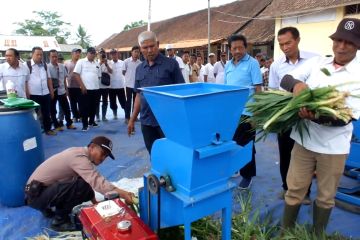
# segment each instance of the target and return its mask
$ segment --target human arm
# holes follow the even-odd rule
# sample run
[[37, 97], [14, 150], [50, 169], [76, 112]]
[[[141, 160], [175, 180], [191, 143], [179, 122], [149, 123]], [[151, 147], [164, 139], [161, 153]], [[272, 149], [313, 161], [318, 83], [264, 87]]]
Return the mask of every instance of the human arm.
[[128, 135], [130, 136], [135, 129], [135, 122], [137, 118], [140, 111], [141, 104], [140, 103], [140, 93], [136, 93], [136, 95], [134, 103], [134, 107], [133, 112], [129, 120], [128, 125]]

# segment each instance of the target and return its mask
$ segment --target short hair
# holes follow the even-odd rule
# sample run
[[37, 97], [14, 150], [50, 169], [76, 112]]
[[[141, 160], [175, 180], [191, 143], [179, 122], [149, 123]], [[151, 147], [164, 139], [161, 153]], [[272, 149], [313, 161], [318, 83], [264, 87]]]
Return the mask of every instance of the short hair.
[[290, 32], [294, 39], [298, 39], [300, 36], [300, 34], [297, 28], [293, 27], [283, 27], [285, 28], [281, 28], [278, 32], [278, 36], [281, 35], [283, 35], [287, 33], [288, 32]]
[[183, 51], [183, 56], [185, 54], [189, 54], [190, 56], [190, 52], [188, 50], [184, 50], [186, 51]]
[[13, 52], [15, 56], [15, 57], [19, 59], [20, 55], [19, 51], [17, 49], [13, 48], [10, 48], [5, 51], [13, 51]]
[[196, 54], [191, 54], [190, 57], [195, 57], [196, 58], [197, 57]]
[[137, 45], [136, 45], [132, 47], [131, 52], [135, 50], [140, 50], [140, 47]]
[[51, 49], [49, 52], [49, 56], [50, 54], [51, 53], [58, 53], [58, 51], [54, 49]]
[[139, 45], [143, 44], [145, 42], [143, 41], [150, 40], [155, 40], [153, 41], [157, 42], [157, 38], [155, 33], [151, 31], [145, 31], [141, 33], [138, 36], [138, 41]]
[[32, 52], [33, 54], [36, 50], [40, 50], [43, 51], [43, 49], [41, 47], [37, 46], [36, 46], [32, 48]]
[[240, 34], [235, 34], [231, 35], [228, 39], [228, 44], [231, 49], [231, 46], [232, 42], [237, 41], [242, 41], [244, 45], [245, 48], [247, 48], [247, 40], [245, 36]]

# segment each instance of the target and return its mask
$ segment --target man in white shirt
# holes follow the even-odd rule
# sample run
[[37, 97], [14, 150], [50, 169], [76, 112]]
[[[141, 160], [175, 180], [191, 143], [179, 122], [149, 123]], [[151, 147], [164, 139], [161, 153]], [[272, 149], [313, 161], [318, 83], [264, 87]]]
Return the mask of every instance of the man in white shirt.
[[140, 47], [138, 46], [133, 46], [131, 52], [131, 57], [128, 58], [124, 60], [124, 62], [122, 72], [124, 76], [125, 80], [126, 92], [125, 115], [125, 122], [128, 123], [135, 101], [136, 93], [134, 90], [135, 78], [136, 68], [142, 63], [139, 59], [140, 53]]
[[83, 126], [82, 131], [87, 131], [89, 126], [97, 127], [99, 125], [95, 121], [96, 108], [99, 104], [100, 99], [99, 88], [99, 79], [101, 76], [101, 72], [99, 62], [95, 61], [96, 51], [92, 46], [87, 49], [87, 56], [77, 62], [73, 72], [74, 74], [74, 78], [80, 83], [80, 87], [82, 94], [80, 98], [80, 111], [82, 118], [82, 122]]
[[180, 70], [182, 71], [183, 67], [184, 69], [184, 64], [182, 58], [178, 57], [180, 56], [175, 55], [175, 53], [174, 46], [171, 44], [167, 44], [165, 48], [167, 53], [167, 55], [169, 58], [173, 58], [174, 59], [178, 62]]
[[[109, 94], [111, 86], [111, 75], [113, 71], [107, 58], [106, 59], [106, 55], [105, 51], [100, 54], [99, 65], [100, 63], [100, 69], [102, 74], [106, 73], [110, 78], [110, 80], [109, 85], [104, 85], [100, 79], [99, 84], [99, 92], [101, 99], [102, 104], [101, 108], [102, 116], [102, 121], [108, 121], [106, 117], [107, 110], [108, 106], [108, 102]], [[97, 110], [97, 118], [99, 118], [99, 107], [98, 105]]]
[[33, 47], [32, 52], [32, 59], [24, 63], [28, 68], [30, 72], [30, 78], [28, 82], [29, 91], [30, 99], [38, 103], [40, 106], [41, 113], [44, 131], [46, 135], [56, 135], [56, 132], [51, 129], [50, 107], [51, 101], [54, 97], [54, 92], [51, 79], [49, 78], [49, 74], [47, 70], [47, 65], [42, 61], [43, 57], [43, 49], [39, 47]]
[[[301, 137], [300, 133], [294, 128], [290, 137], [296, 141], [292, 151], [290, 165], [287, 177], [288, 190], [285, 196], [285, 208], [283, 218], [283, 228], [287, 229], [294, 227], [299, 210], [313, 176], [313, 172], [316, 171], [317, 181], [317, 196], [313, 206], [313, 227], [316, 234], [321, 237], [325, 230], [332, 210], [335, 204], [334, 199], [340, 179], [344, 170], [346, 160], [350, 150], [350, 145], [353, 129], [353, 124], [337, 118], [330, 118], [325, 116], [317, 117], [305, 108], [301, 108], [298, 115], [306, 121], [309, 134], [305, 134]], [[360, 91], [360, 64], [355, 52], [360, 48], [360, 19], [352, 18], [344, 18], [339, 24], [335, 33], [330, 36], [333, 42], [334, 57], [314, 57], [284, 77], [281, 82], [281, 87], [297, 95], [306, 88], [312, 89], [331, 85], [336, 86], [337, 90], [349, 92], [358, 95]], [[346, 105], [351, 109], [354, 119], [358, 121], [360, 114], [360, 99], [349, 95], [346, 99]], [[327, 69], [328, 75], [322, 70]]]
[[216, 62], [214, 66], [213, 72], [216, 80], [215, 82], [219, 84], [223, 84], [224, 82], [224, 72], [225, 66], [227, 62], [227, 56], [226, 52], [221, 52], [220, 59], [220, 61]]
[[118, 106], [117, 108], [116, 98], [118, 98], [118, 100], [122, 109], [125, 109], [125, 101], [126, 103], [124, 84], [124, 77], [122, 71], [124, 66], [124, 62], [121, 60], [119, 60], [119, 54], [116, 49], [112, 49], [110, 53], [112, 57], [112, 62], [111, 60], [110, 65], [112, 69], [110, 91], [110, 107], [112, 110], [114, 119], [117, 119], [117, 112]]
[[[308, 60], [313, 57], [318, 55], [313, 53], [300, 50], [298, 46], [300, 41], [300, 34], [298, 30], [294, 27], [286, 27], [279, 30], [277, 38], [280, 48], [284, 54], [284, 55], [279, 58], [271, 65], [269, 75], [269, 82], [268, 87], [272, 89], [280, 89], [280, 81], [284, 75], [301, 66]], [[288, 188], [286, 180], [287, 175], [290, 162], [291, 155], [291, 151], [294, 145], [294, 140], [290, 138], [291, 130], [277, 135], [278, 141], [279, 154], [280, 164], [280, 172], [281, 174], [283, 191], [280, 194], [280, 198], [284, 200], [284, 195]], [[306, 195], [302, 203], [307, 205], [311, 204], [310, 193], [311, 184]]]
[[0, 82], [2, 82], [3, 88], [6, 89], [6, 84], [9, 80], [13, 82], [15, 86], [16, 93], [18, 97], [27, 98], [29, 97], [28, 86], [28, 82], [30, 75], [29, 69], [25, 65], [21, 64], [18, 60], [20, 56], [18, 51], [13, 48], [9, 48], [5, 54], [6, 62], [0, 66]]
[[210, 53], [208, 57], [209, 57], [209, 62], [205, 65], [204, 72], [204, 82], [215, 83], [215, 78], [213, 70], [214, 70], [214, 65], [216, 61], [215, 55], [214, 53]]
[[186, 83], [190, 83], [190, 79], [192, 72], [191, 67], [189, 63], [190, 58], [189, 51], [184, 51], [182, 57], [183, 63], [184, 65], [184, 69], [183, 67], [182, 72], [185, 82]]

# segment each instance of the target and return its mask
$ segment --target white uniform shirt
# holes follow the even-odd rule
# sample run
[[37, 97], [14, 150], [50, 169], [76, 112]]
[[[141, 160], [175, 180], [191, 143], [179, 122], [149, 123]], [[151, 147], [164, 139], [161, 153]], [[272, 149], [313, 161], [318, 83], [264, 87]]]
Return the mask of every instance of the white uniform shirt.
[[182, 59], [183, 58], [179, 58], [181, 57], [174, 55], [176, 56], [172, 57], [174, 59], [178, 62], [180, 70], [181, 69], [182, 70], [185, 66], [183, 65], [185, 65]]
[[181, 70], [183, 76], [185, 81], [185, 83], [190, 83], [190, 80], [191, 68], [189, 64], [184, 64], [184, 68], [182, 69]]
[[110, 65], [113, 71], [111, 75], [111, 88], [113, 89], [117, 89], [124, 88], [125, 85], [124, 80], [124, 76], [122, 73], [124, 66], [124, 61], [120, 60], [119, 60], [116, 62], [114, 62], [113, 59], [110, 63]]
[[204, 80], [205, 66], [203, 65], [201, 65], [200, 71], [198, 79], [198, 82], [204, 82]]
[[84, 58], [79, 60], [76, 64], [73, 72], [80, 74], [80, 76], [87, 90], [95, 90], [99, 89], [99, 79], [101, 76], [101, 72], [99, 63], [95, 61], [91, 62], [89, 61], [87, 57]]
[[281, 79], [287, 74], [303, 64], [307, 61], [307, 60], [319, 55], [315, 53], [303, 51], [300, 50], [299, 54], [299, 58], [294, 64], [285, 57], [287, 56], [284, 55], [277, 59], [272, 63], [270, 67], [269, 78], [269, 82], [268, 87], [274, 89], [282, 89], [280, 86]]
[[[31, 71], [30, 77], [28, 82], [28, 86], [30, 95], [42, 95], [42, 96], [46, 95], [50, 93], [49, 90], [47, 80], [48, 82], [49, 72], [45, 70], [45, 68], [43, 64], [35, 64], [35, 63], [31, 58], [32, 73]], [[24, 65], [27, 69], [28, 67], [26, 61]]]
[[134, 88], [135, 80], [135, 76], [137, 65], [138, 67], [141, 63], [141, 62], [138, 58], [135, 62], [132, 57], [130, 57], [124, 60], [123, 69], [121, 70], [126, 71], [125, 74], [124, 79], [125, 77], [125, 86], [130, 88]]
[[219, 84], [223, 84], [224, 82], [224, 71], [226, 63], [225, 64], [221, 61], [219, 61], [214, 64], [214, 68], [213, 70], [214, 76], [216, 73], [216, 75], [215, 79], [216, 78], [215, 82]]
[[29, 69], [25, 66], [19, 62], [19, 66], [15, 69], [12, 67], [6, 62], [1, 65], [0, 66], [0, 84], [1, 82], [0, 87], [3, 87], [3, 89], [6, 89], [6, 84], [8, 80], [10, 80], [14, 83], [16, 92], [18, 97], [26, 98], [25, 86], [27, 81], [29, 80], [30, 74]]
[[[306, 82], [310, 89], [332, 85], [336, 85], [344, 83], [357, 81], [359, 83], [344, 85], [336, 88], [342, 91], [351, 91], [352, 94], [360, 94], [360, 65], [359, 60], [355, 57], [351, 62], [344, 66], [337, 69], [333, 66], [333, 57], [328, 58], [316, 57], [307, 61], [307, 62], [290, 73], [294, 78]], [[306, 120], [308, 124], [310, 136], [306, 133], [303, 134], [303, 142], [301, 142], [301, 138], [298, 132], [293, 128], [291, 136], [296, 142], [311, 151], [327, 154], [348, 154], [350, 150], [350, 143], [354, 124], [350, 123], [345, 126], [337, 127], [326, 126], [318, 124], [312, 121]], [[348, 97], [346, 100], [346, 105], [351, 108], [355, 119], [358, 119], [360, 115], [360, 98]], [[331, 74], [331, 76], [327, 76], [319, 69], [326, 68]]]
[[[100, 67], [101, 73], [104, 72], [109, 74], [110, 78], [110, 85], [108, 86], [102, 84], [101, 81], [101, 77], [99, 80], [99, 88], [102, 89], [109, 89], [111, 85], [111, 75], [108, 70], [105, 64], [101, 64]], [[111, 68], [112, 68], [109, 60], [108, 63], [110, 67]]]
[[204, 68], [204, 75], [207, 75], [207, 82], [213, 83], [217, 82], [216, 81], [213, 71], [214, 69], [214, 65], [210, 64], [212, 63], [207, 63]]

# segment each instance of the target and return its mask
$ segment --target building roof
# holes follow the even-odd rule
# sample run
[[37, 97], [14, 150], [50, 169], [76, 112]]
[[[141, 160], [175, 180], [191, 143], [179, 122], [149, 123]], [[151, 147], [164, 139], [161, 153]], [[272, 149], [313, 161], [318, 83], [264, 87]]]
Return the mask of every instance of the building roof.
[[326, 9], [355, 4], [359, 4], [360, 0], [273, 0], [271, 4], [267, 7], [261, 15], [264, 16], [274, 17], [279, 16], [288, 16], [301, 13], [308, 12], [314, 12]]
[[59, 44], [60, 50], [60, 52], [72, 52], [72, 49], [77, 48], [77, 49], [81, 49], [83, 53], [84, 51], [84, 50], [80, 45], [76, 44]]
[[58, 51], [60, 51], [60, 47], [55, 37], [47, 36], [31, 36], [11, 35], [0, 35], [0, 51], [4, 51], [8, 49], [9, 48], [14, 48], [18, 50], [19, 51], [32, 51], [33, 46], [38, 46], [42, 48], [44, 51], [48, 51], [52, 49], [54, 49]]
[[[274, 20], [257, 20], [251, 21], [251, 18], [258, 15], [265, 8], [270, 4], [272, 0], [245, 0], [238, 1], [217, 7], [211, 8], [211, 42], [216, 42], [225, 39], [232, 34], [240, 31], [248, 38], [250, 43], [266, 42], [274, 37]], [[152, 23], [151, 30], [156, 33], [160, 44], [160, 48], [164, 48], [165, 45], [169, 43], [173, 44], [175, 48], [197, 47], [206, 45], [208, 36], [208, 10], [204, 9], [199, 11], [179, 16], [158, 22]], [[98, 48], [110, 49], [115, 48], [121, 51], [129, 51], [133, 45], [137, 45], [137, 37], [141, 32], [146, 30], [147, 26], [144, 26], [121, 32], [115, 36], [112, 36], [99, 44]], [[251, 29], [246, 29], [252, 26], [257, 26], [257, 28]]]

